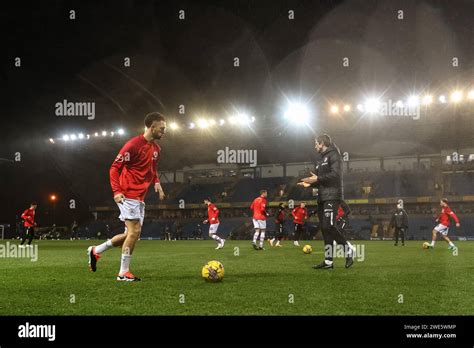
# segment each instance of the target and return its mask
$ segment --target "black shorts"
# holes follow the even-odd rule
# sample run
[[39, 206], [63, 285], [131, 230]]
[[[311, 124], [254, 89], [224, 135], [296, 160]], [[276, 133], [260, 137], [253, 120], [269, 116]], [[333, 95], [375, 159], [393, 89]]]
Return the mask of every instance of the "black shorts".
[[28, 227], [25, 227], [25, 232], [24, 232], [26, 236], [34, 236], [34, 227], [32, 226]]
[[300, 231], [304, 231], [304, 226], [303, 224], [299, 224], [295, 223], [294, 226], [294, 228], [295, 232]]
[[338, 200], [333, 200], [331, 201], [318, 202], [318, 216], [321, 226], [323, 233], [331, 228], [331, 226], [336, 226], [336, 221], [335, 221], [340, 203], [342, 202]]
[[276, 235], [286, 235], [286, 230], [284, 224], [284, 222], [280, 223], [275, 223], [275, 229]]

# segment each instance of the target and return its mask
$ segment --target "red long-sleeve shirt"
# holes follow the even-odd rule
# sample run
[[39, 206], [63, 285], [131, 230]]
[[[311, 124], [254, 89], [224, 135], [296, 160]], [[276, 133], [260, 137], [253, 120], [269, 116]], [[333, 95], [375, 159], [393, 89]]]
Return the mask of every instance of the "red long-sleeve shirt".
[[294, 223], [297, 224], [303, 224], [304, 222], [308, 217], [307, 210], [306, 208], [297, 207], [293, 209], [292, 214], [294, 218]]
[[129, 140], [122, 148], [110, 168], [110, 183], [114, 196], [121, 193], [127, 198], [143, 201], [150, 185], [160, 182], [157, 174], [157, 164], [160, 158], [160, 154], [161, 150], [160, 146], [153, 141], [148, 142], [142, 134]]
[[213, 204], [212, 203], [208, 205], [208, 222], [211, 224], [217, 224], [219, 223], [218, 214], [219, 216], [219, 211], [217, 207]]
[[266, 204], [267, 202], [265, 197], [261, 196], [259, 196], [253, 201], [250, 207], [253, 211], [253, 219], [258, 220], [266, 220], [267, 215], [266, 210]]
[[459, 219], [455, 213], [453, 212], [449, 206], [445, 206], [447, 207], [442, 208], [440, 215], [438, 217], [438, 222], [443, 225], [449, 227], [450, 223], [450, 217], [452, 217], [456, 223], [460, 223]]
[[279, 209], [279, 211], [275, 221], [275, 223], [279, 224], [283, 223], [286, 217], [286, 214], [284, 209]]
[[34, 219], [35, 217], [35, 211], [36, 210], [29, 208], [22, 213], [21, 217], [24, 221], [24, 227], [33, 227], [35, 223]]

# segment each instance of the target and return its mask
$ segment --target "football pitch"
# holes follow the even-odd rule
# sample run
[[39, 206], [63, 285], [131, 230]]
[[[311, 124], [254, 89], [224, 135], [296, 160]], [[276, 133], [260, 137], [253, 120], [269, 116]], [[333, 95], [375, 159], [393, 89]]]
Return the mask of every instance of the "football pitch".
[[[301, 246], [308, 244], [313, 245], [313, 254], [307, 255], [289, 241], [283, 241], [283, 248], [273, 248], [266, 242], [264, 251], [253, 251], [250, 241], [228, 241], [223, 250], [216, 250], [214, 241], [151, 241], [141, 240], [136, 247], [131, 269], [143, 281], [128, 283], [115, 281], [120, 261], [120, 248], [110, 249], [101, 256], [96, 274], [88, 271], [86, 249], [96, 241], [34, 241], [39, 245], [37, 262], [22, 258], [1, 258], [0, 315], [474, 315], [474, 297], [472, 293], [474, 281], [474, 242], [457, 242], [460, 251], [456, 257], [449, 251], [444, 241], [438, 241], [434, 250], [423, 250], [421, 241], [409, 241], [405, 247], [394, 247], [392, 241], [355, 241], [354, 245], [364, 245], [363, 261], [355, 261], [353, 268], [344, 269], [344, 259], [336, 259], [333, 270], [314, 270], [310, 267], [323, 259], [322, 241], [301, 242]], [[219, 260], [225, 266], [225, 277], [221, 283], [206, 283], [201, 277], [201, 267], [211, 260]]]

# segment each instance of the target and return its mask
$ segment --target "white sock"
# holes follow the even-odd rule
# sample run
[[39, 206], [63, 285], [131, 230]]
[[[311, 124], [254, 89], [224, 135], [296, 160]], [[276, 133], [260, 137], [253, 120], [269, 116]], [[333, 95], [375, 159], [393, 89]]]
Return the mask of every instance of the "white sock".
[[273, 243], [275, 240], [275, 238], [271, 238], [270, 241]]
[[435, 243], [434, 239], [433, 241], [432, 239], [431, 246], [434, 247]]
[[276, 246], [280, 245], [280, 240], [277, 240]]
[[212, 233], [211, 238], [218, 242], [218, 244], [221, 244], [222, 243], [222, 239], [216, 235], [214, 233], [213, 235]]
[[95, 247], [95, 252], [99, 254], [100, 254], [104, 252], [113, 246], [111, 240], [107, 240], [107, 241]]
[[265, 235], [265, 231], [262, 231], [260, 234], [260, 247], [264, 247], [263, 246]]
[[454, 244], [451, 240], [449, 243], [449, 246], [453, 247], [454, 245]]
[[325, 263], [328, 265], [332, 265], [333, 263], [333, 261], [327, 260], [325, 260]]
[[256, 230], [253, 237], [253, 243], [256, 244], [257, 239], [259, 234], [260, 234], [259, 230]]
[[132, 256], [132, 255], [122, 253], [121, 258], [121, 265], [119, 275], [123, 275], [124, 273], [129, 272], [129, 268]]

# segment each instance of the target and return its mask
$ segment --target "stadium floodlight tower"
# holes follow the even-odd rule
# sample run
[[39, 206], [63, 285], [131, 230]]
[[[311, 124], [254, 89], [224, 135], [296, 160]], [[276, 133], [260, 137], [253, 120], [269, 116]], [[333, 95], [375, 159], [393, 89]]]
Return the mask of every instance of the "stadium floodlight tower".
[[419, 105], [420, 99], [418, 95], [412, 95], [408, 97], [407, 103], [409, 107], [414, 107]]
[[452, 102], [457, 103], [461, 101], [463, 97], [463, 95], [462, 91], [456, 90], [451, 95], [451, 100]]
[[204, 129], [208, 128], [210, 124], [209, 123], [207, 119], [201, 118], [197, 120], [197, 124], [199, 128]]
[[247, 113], [243, 112], [238, 112], [235, 118], [238, 124], [243, 125], [241, 126], [249, 125], [251, 122], [251, 118]]
[[368, 113], [372, 114], [376, 114], [379, 110], [380, 109], [381, 103], [379, 98], [371, 97], [366, 100], [364, 106], [364, 110]]
[[292, 122], [296, 125], [307, 125], [309, 122], [311, 113], [309, 107], [306, 103], [298, 102], [289, 102], [286, 112], [284, 113], [284, 117]]
[[430, 105], [433, 101], [433, 97], [430, 95], [425, 95], [422, 100], [422, 104], [425, 105]]

